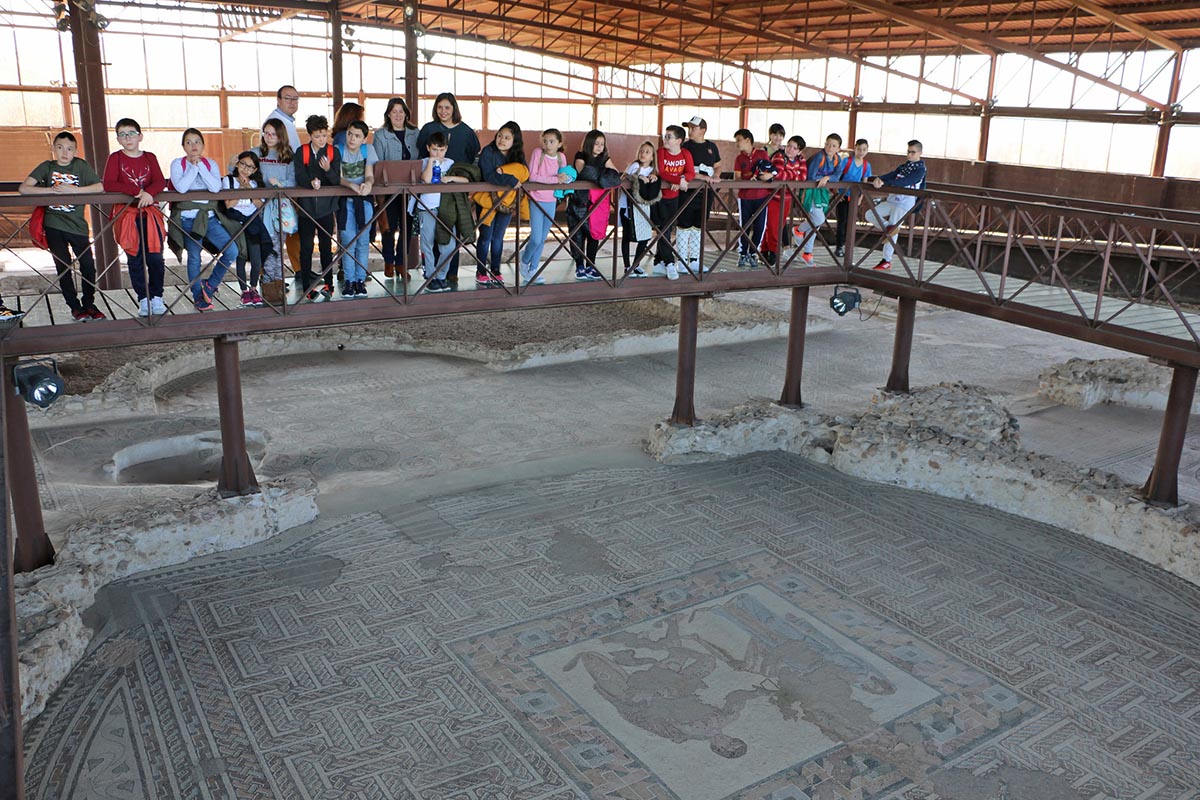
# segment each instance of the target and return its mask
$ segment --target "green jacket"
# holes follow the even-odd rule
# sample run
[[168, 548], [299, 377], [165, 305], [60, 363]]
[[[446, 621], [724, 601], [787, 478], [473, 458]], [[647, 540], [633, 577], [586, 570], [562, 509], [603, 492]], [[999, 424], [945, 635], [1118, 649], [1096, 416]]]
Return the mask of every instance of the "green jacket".
[[214, 211], [217, 218], [233, 238], [240, 254], [248, 252], [245, 237], [240, 223], [225, 216], [222, 200], [216, 200], [206, 203], [198, 203], [194, 201], [175, 201], [170, 204], [170, 223], [168, 227], [168, 245], [177, 258], [182, 261], [182, 254], [186, 248], [184, 240], [187, 235], [183, 228], [182, 212], [194, 209], [200, 211], [193, 222], [192, 235], [201, 240], [206, 236], [209, 217], [206, 211]]
[[[473, 243], [475, 239], [475, 224], [470, 196], [467, 192], [443, 193], [437, 214], [442, 224], [438, 226], [436, 233], [436, 242], [440, 245], [448, 245], [451, 240], [451, 229], [456, 230], [463, 243]], [[474, 183], [482, 182], [482, 174], [479, 166], [468, 164], [454, 164], [447, 173], [450, 176], [461, 176]]]

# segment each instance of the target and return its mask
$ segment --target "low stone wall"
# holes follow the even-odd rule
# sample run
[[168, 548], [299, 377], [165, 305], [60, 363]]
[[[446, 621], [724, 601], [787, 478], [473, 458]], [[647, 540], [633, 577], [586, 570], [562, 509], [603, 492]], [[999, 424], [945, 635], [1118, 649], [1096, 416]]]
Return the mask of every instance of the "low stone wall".
[[848, 418], [828, 416], [810, 408], [794, 409], [767, 402], [742, 405], [725, 415], [690, 428], [660, 423], [650, 433], [647, 450], [664, 464], [724, 459], [762, 450], [785, 450], [830, 466], [851, 476], [973, 502], [1069, 530], [1124, 551], [1200, 585], [1200, 513], [1190, 507], [1163, 509], [1148, 505], [1138, 496], [1138, 488], [1108, 474], [1023, 450], [1016, 419], [981, 389], [960, 384], [939, 384], [904, 395], [877, 395], [865, 414]]
[[[1040, 373], [1038, 393], [1042, 398], [1066, 406], [1083, 409], [1105, 403], [1165, 411], [1173, 370], [1141, 358], [1128, 358], [1092, 360], [1073, 358], [1064, 363], [1053, 365]], [[1192, 413], [1200, 413], [1200, 400], [1193, 399]]]
[[[418, 339], [402, 331], [381, 334], [369, 326], [311, 330], [253, 336], [239, 344], [241, 361], [339, 350], [428, 354], [467, 359], [501, 372], [604, 358], [625, 357], [675, 351], [678, 340], [678, 325], [666, 325], [653, 331], [631, 331], [572, 337], [546, 343], [528, 343], [506, 350], [492, 348], [467, 340]], [[30, 409], [31, 423], [41, 419], [55, 420], [78, 413], [129, 412], [151, 413], [157, 410], [156, 390], [172, 381], [214, 368], [211, 342], [189, 342], [159, 351], [140, 361], [120, 367], [88, 395], [66, 396], [48, 409]], [[701, 307], [707, 319], [699, 323], [698, 346], [713, 346], [786, 337], [788, 324], [786, 316], [769, 310], [732, 301], [704, 300]], [[639, 301], [671, 311], [667, 301]], [[827, 323], [810, 318], [809, 331], [819, 329]]]
[[16, 576], [15, 586], [22, 715], [27, 719], [40, 714], [50, 696], [86, 651], [93, 632], [83, 623], [82, 613], [91, 606], [98, 591], [106, 584], [139, 572], [181, 563], [195, 557], [245, 547], [317, 518], [317, 485], [308, 478], [292, 477], [263, 483], [260, 494], [221, 500], [213, 489], [175, 507], [154, 507], [102, 515], [70, 529], [53, 565]]

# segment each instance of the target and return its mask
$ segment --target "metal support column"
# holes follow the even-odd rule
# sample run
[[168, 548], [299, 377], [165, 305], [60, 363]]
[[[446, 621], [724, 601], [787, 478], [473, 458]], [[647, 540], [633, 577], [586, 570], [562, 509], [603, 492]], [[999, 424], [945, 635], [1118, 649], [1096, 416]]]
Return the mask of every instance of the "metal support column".
[[1147, 482], [1143, 488], [1143, 493], [1149, 502], [1178, 505], [1178, 472], [1193, 400], [1197, 383], [1198, 368], [1173, 364], [1173, 374], [1154, 466]]
[[[102, 58], [99, 37], [99, 30], [86, 12], [74, 3], [69, 3], [69, 24], [71, 33], [81, 118], [80, 123], [84, 157], [101, 172], [110, 152]], [[119, 255], [113, 233], [110, 228], [100, 235], [94, 243], [99, 276], [97, 282], [100, 289], [110, 290], [122, 288], [122, 272], [118, 259]], [[90, 211], [92, 230], [99, 231], [104, 230], [106, 221], [101, 206], [91, 206]]]
[[417, 106], [419, 94], [418, 38], [416, 33], [418, 21], [418, 4], [413, 0], [409, 0], [404, 6], [405, 75], [405, 100], [415, 121], [417, 117]]
[[214, 338], [214, 349], [222, 445], [222, 460], [218, 491], [222, 498], [250, 494], [260, 491], [247, 452], [243, 410], [238, 341], [241, 338], [233, 335]]
[[699, 296], [685, 296], [681, 298], [676, 393], [675, 405], [670, 419], [671, 424], [694, 425], [696, 420], [694, 404], [694, 389], [695, 383]]
[[331, 3], [330, 19], [331, 39], [331, 47], [330, 51], [333, 106], [334, 114], [344, 103], [343, 81], [343, 60], [342, 13], [336, 0]]
[[909, 369], [914, 328], [916, 300], [912, 298], [900, 297], [899, 302], [893, 353], [892, 369], [885, 388], [889, 392], [909, 393]]
[[1178, 51], [1174, 56], [1171, 82], [1169, 87], [1167, 108], [1162, 111], [1152, 165], [1151, 176], [1156, 177], [1163, 177], [1168, 153], [1171, 131], [1175, 123], [1174, 117], [1175, 107], [1178, 102], [1181, 84], [1183, 55]]
[[856, 62], [855, 67], [854, 87], [848, 115], [848, 129], [846, 147], [853, 148], [857, 135], [858, 110], [861, 103], [861, 94], [860, 90], [862, 66], [862, 62]]
[[[0, 441], [0, 796], [14, 800], [24, 800], [23, 749], [18, 653], [18, 643], [14, 594], [13, 537], [9, 520], [5, 477], [4, 441]], [[0, 439], [6, 440], [4, 424], [0, 424]], [[0, 403], [0, 415], [7, 417]]]
[[992, 54], [990, 62], [987, 94], [984, 100], [984, 105], [981, 111], [977, 158], [977, 162], [986, 163], [989, 145], [992, 110], [990, 106], [991, 100], [994, 96], [998, 59], [998, 55]]
[[12, 502], [13, 514], [16, 529], [15, 572], [27, 572], [53, 563], [55, 551], [45, 531], [25, 402], [15, 391], [12, 381], [12, 368], [15, 361], [6, 359], [2, 363], [3, 377], [0, 390], [3, 394], [6, 482]]
[[809, 295], [809, 287], [794, 287], [791, 293], [791, 308], [784, 385], [780, 401], [783, 405], [802, 406], [801, 387]]

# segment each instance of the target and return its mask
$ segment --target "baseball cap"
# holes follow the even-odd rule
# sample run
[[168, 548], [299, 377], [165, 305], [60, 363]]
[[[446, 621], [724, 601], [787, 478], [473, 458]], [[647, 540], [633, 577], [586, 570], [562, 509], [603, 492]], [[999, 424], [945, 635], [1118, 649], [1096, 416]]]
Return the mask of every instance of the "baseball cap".
[[693, 116], [690, 120], [683, 122], [681, 126], [688, 127], [700, 127], [707, 130], [707, 124], [705, 120], [698, 116]]

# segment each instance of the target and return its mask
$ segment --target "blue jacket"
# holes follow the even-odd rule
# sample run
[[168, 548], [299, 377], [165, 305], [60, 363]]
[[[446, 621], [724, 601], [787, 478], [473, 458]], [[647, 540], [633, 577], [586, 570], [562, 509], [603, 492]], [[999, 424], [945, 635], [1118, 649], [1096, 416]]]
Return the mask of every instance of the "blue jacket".
[[834, 178], [843, 167], [845, 157], [839, 154], [831, 160], [822, 148], [808, 160], [807, 180], [814, 181], [827, 176]]
[[506, 162], [506, 156], [498, 150], [494, 144], [489, 144], [480, 151], [479, 162], [480, 171], [484, 182], [511, 187], [516, 186], [519, 182], [515, 176], [498, 171]]
[[895, 187], [919, 190], [924, 189], [926, 184], [926, 166], [923, 160], [905, 161], [895, 169], [885, 174], [878, 176], [885, 185]]

